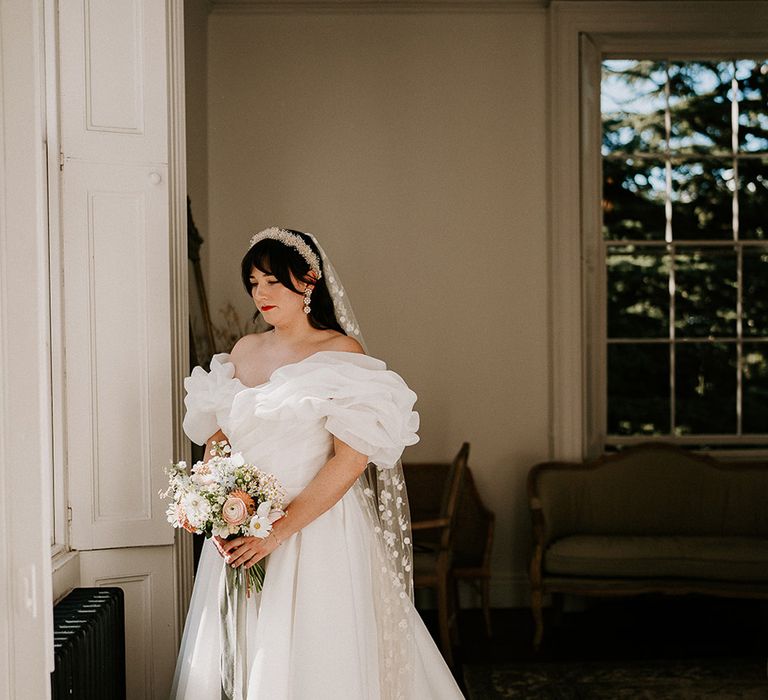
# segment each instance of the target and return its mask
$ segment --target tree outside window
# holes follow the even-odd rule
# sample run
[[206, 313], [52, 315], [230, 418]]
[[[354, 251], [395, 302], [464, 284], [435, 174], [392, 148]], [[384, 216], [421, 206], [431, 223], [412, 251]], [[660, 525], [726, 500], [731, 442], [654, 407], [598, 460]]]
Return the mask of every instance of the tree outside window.
[[603, 248], [607, 287], [606, 331], [607, 359], [606, 431], [609, 443], [639, 436], [660, 436], [706, 444], [768, 443], [768, 60], [742, 59], [727, 61], [693, 61], [605, 60], [602, 74]]

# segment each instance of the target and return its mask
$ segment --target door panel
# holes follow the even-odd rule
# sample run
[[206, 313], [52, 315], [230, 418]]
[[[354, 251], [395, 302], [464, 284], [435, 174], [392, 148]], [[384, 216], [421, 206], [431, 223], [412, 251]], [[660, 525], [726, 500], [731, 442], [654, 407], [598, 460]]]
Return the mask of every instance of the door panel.
[[65, 157], [94, 161], [121, 162], [167, 163], [167, 116], [166, 3], [155, 0], [68, 0], [59, 4], [62, 149]]
[[66, 354], [68, 459], [72, 510], [72, 545], [77, 549], [118, 547], [173, 543], [173, 534], [165, 519], [164, 506], [156, 493], [166, 484], [162, 466], [172, 457], [171, 372], [167, 174], [165, 167], [95, 163], [74, 160], [66, 163], [62, 175], [62, 200], [67, 203], [62, 212]]

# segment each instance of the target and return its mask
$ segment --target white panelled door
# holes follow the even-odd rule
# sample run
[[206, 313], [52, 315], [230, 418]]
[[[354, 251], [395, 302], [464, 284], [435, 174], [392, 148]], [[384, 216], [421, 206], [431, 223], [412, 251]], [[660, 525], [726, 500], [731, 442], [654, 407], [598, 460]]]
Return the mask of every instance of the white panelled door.
[[64, 254], [68, 446], [72, 516], [72, 547], [81, 550], [173, 543], [173, 532], [165, 519], [165, 508], [157, 493], [166, 481], [161, 468], [172, 455], [170, 369], [168, 205], [165, 167], [110, 164], [74, 160], [66, 162], [62, 174]]
[[171, 245], [168, 169], [168, 6], [175, 0], [59, 0], [59, 29], [61, 212], [66, 384], [66, 427], [69, 500], [72, 508], [71, 545], [80, 551], [81, 585], [118, 585], [126, 591], [128, 698], [167, 698], [175, 659], [173, 583], [173, 531], [167, 524], [158, 491], [165, 482], [163, 467], [173, 456], [172, 366]]

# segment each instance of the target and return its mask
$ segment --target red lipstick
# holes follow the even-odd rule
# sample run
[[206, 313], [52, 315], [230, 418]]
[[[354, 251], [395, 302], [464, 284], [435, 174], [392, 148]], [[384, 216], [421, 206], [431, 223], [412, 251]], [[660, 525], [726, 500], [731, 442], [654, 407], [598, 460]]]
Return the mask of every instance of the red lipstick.
[[263, 311], [267, 311], [272, 309], [275, 308], [273, 305], [266, 305], [261, 308], [262, 313]]

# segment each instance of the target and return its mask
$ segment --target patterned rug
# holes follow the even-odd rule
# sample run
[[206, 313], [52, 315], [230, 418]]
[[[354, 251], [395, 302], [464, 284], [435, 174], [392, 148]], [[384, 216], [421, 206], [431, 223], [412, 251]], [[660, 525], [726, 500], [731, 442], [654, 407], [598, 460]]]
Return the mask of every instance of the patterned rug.
[[715, 700], [768, 700], [768, 677], [765, 660], [741, 660], [705, 659], [678, 661], [577, 662], [569, 663], [546, 662], [509, 664], [491, 666], [465, 665], [463, 669], [469, 700], [495, 700], [505, 698], [536, 700], [696, 700], [705, 698]]

